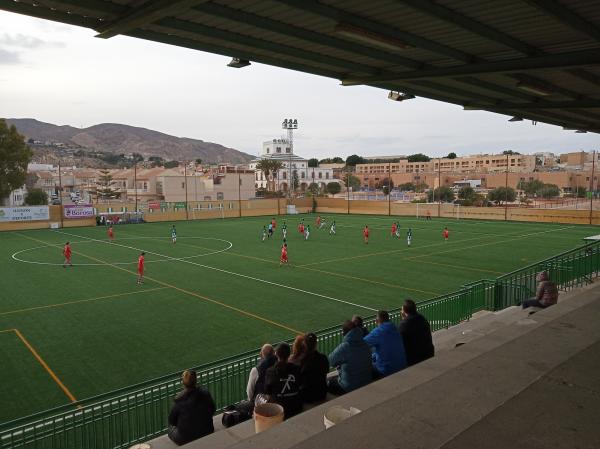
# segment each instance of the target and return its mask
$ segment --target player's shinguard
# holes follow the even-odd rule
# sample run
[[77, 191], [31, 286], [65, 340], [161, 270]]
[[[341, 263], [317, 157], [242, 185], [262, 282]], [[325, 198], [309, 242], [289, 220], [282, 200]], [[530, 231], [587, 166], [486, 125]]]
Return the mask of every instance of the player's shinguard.
[[142, 252], [139, 257], [138, 260], [138, 264], [137, 271], [138, 275], [137, 282], [138, 285], [143, 283], [144, 270], [145, 260], [145, 252]]
[[65, 259], [63, 264], [63, 268], [64, 268], [68, 265], [72, 267], [73, 266], [71, 260], [72, 255], [72, 251], [70, 246], [70, 242], [66, 242], [66, 243], [63, 249], [63, 255]]
[[172, 225], [171, 234], [172, 243], [175, 244], [177, 240], [177, 234], [176, 230], [175, 225]]

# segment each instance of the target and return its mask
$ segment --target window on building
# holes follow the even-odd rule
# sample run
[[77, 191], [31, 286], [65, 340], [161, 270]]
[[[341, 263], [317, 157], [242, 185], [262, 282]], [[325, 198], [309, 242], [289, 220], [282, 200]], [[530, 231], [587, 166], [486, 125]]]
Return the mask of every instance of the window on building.
[[287, 154], [291, 153], [291, 149], [288, 147], [286, 147], [286, 153], [289, 153]]
[[301, 172], [301, 179], [305, 179], [305, 172]]
[[276, 147], [276, 151], [277, 153], [281, 153], [281, 147]]
[[223, 192], [217, 192], [217, 200], [223, 200], [224, 198]]
[[329, 172], [326, 172], [325, 175], [326, 175], [326, 179], [329, 179]]
[[184, 189], [185, 189], [185, 182], [182, 182], [181, 184], [181, 188]]
[[270, 150], [267, 146], [266, 153], [269, 154], [270, 152]]
[[318, 178], [321, 179], [322, 179], [322, 172], [319, 172], [318, 174]]
[[284, 171], [283, 174], [283, 178], [284, 180], [287, 179], [287, 172]]

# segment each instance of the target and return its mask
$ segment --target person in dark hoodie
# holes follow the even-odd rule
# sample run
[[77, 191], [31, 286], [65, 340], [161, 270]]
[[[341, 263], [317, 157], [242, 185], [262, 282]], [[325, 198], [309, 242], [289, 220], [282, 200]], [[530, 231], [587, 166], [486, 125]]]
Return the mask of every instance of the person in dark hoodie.
[[356, 327], [352, 321], [348, 320], [343, 323], [342, 328], [343, 338], [342, 342], [329, 356], [329, 363], [338, 369], [338, 377], [330, 380], [328, 384], [328, 391], [333, 394], [340, 395], [351, 391], [366, 385], [372, 381], [371, 351], [368, 345], [363, 339], [363, 333], [361, 328]]
[[384, 377], [404, 369], [407, 365], [403, 339], [395, 325], [391, 322], [387, 311], [378, 311], [376, 320], [377, 326], [368, 335], [364, 337], [364, 341], [373, 348], [373, 365], [375, 377]]
[[268, 369], [266, 375], [265, 392], [270, 395], [271, 399], [280, 405], [284, 408], [284, 416], [286, 420], [302, 411], [302, 401], [300, 393], [300, 389], [302, 382], [300, 367], [294, 364], [288, 362], [291, 352], [290, 346], [286, 343], [282, 343], [277, 346], [275, 353], [277, 361], [272, 367]]
[[170, 439], [178, 445], [182, 445], [214, 432], [213, 421], [213, 415], [215, 411], [215, 404], [209, 392], [206, 390], [197, 386], [197, 376], [195, 371], [185, 370], [182, 375], [182, 382], [184, 386], [184, 390], [177, 395], [174, 400], [174, 404], [168, 418], [169, 428], [168, 435]]
[[403, 339], [404, 347], [406, 352], [407, 366], [411, 366], [434, 356], [434, 348], [431, 331], [429, 323], [425, 317], [417, 312], [417, 308], [414, 301], [407, 299], [403, 305], [401, 314], [403, 319], [400, 323], [398, 329]]
[[301, 366], [302, 382], [301, 395], [304, 402], [311, 403], [319, 402], [325, 400], [327, 392], [327, 375], [329, 371], [329, 363], [328, 358], [317, 350], [317, 336], [313, 333], [309, 333], [304, 336], [304, 340], [307, 351]]

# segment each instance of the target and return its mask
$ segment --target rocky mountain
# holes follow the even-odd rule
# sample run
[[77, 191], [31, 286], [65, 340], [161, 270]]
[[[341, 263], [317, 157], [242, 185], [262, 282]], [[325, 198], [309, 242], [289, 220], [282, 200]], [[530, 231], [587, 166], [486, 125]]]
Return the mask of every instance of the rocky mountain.
[[60, 126], [31, 119], [7, 119], [8, 124], [14, 124], [20, 133], [29, 139], [46, 143], [61, 144], [66, 147], [125, 154], [139, 153], [145, 156], [158, 156], [168, 160], [191, 160], [200, 158], [204, 163], [230, 163], [234, 164], [245, 163], [251, 160], [253, 156], [219, 144], [188, 138], [182, 138], [143, 128], [119, 124], [106, 123], [80, 129], [69, 126]]

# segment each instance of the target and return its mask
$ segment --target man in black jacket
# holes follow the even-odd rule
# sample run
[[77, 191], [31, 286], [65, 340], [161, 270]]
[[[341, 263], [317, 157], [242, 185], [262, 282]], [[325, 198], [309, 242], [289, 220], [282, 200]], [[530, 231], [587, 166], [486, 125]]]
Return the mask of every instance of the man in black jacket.
[[195, 371], [185, 370], [182, 376], [182, 382], [185, 388], [175, 398], [175, 402], [168, 417], [169, 427], [168, 435], [170, 439], [178, 445], [182, 445], [214, 432], [213, 421], [213, 415], [215, 411], [215, 404], [209, 392], [202, 388], [197, 387], [197, 377]]
[[403, 338], [407, 361], [407, 366], [411, 366], [429, 358], [434, 356], [434, 349], [430, 326], [427, 320], [422, 315], [417, 312], [416, 304], [411, 300], [406, 300], [402, 308], [402, 317], [403, 319], [399, 325], [399, 331]]
[[280, 405], [284, 408], [285, 419], [295, 415], [302, 410], [302, 400], [300, 394], [301, 378], [300, 367], [287, 361], [292, 351], [287, 343], [282, 343], [277, 346], [276, 353], [277, 361], [272, 367], [267, 370], [265, 388], [265, 392], [270, 395], [272, 400]]
[[303, 401], [309, 403], [319, 402], [325, 400], [327, 393], [327, 375], [329, 371], [329, 363], [328, 358], [317, 350], [317, 336], [313, 333], [309, 333], [305, 335], [305, 344], [307, 349], [307, 353], [302, 363], [301, 368], [302, 379], [301, 394]]

